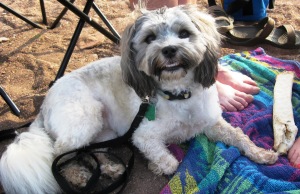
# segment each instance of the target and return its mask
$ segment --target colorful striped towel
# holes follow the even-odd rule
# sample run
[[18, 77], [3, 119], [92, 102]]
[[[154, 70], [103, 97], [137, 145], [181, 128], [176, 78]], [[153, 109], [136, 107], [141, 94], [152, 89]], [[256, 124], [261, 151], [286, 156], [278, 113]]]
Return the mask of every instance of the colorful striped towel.
[[[279, 160], [273, 165], [258, 165], [242, 155], [235, 147], [226, 145], [220, 142], [214, 143], [209, 141], [203, 134], [191, 140], [185, 156], [177, 171], [161, 192], [161, 194], [202, 193], [222, 193], [226, 194], [249, 193], [300, 193], [300, 170], [291, 166], [286, 156], [280, 156]], [[294, 71], [296, 76], [293, 86], [293, 94], [292, 101], [294, 109], [294, 116], [296, 125], [300, 131], [300, 63], [292, 60], [283, 60], [269, 56], [265, 52], [262, 47], [250, 52], [249, 51], [225, 56], [220, 59], [221, 64], [229, 67], [233, 70], [238, 71], [249, 76], [256, 81], [261, 89], [260, 93], [255, 95], [254, 102], [249, 105], [245, 110], [238, 112], [227, 112], [223, 113], [223, 117], [233, 125], [241, 127], [244, 131], [256, 145], [272, 150], [273, 142], [272, 114], [273, 102], [273, 90], [276, 74], [283, 71]]]

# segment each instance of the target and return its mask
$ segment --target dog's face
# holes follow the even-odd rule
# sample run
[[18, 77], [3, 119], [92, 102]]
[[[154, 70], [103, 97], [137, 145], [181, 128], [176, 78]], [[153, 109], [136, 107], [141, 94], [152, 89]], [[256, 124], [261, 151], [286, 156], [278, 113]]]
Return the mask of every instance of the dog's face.
[[140, 96], [149, 95], [158, 86], [160, 81], [167, 81], [178, 80], [186, 76], [192, 71], [192, 80], [201, 83], [204, 87], [208, 87], [214, 83], [217, 70], [217, 62], [219, 51], [220, 36], [216, 29], [214, 19], [209, 15], [198, 10], [192, 6], [183, 6], [168, 9], [164, 8], [154, 11], [147, 11], [135, 21], [135, 23], [127, 28], [122, 37], [122, 65], [123, 75], [126, 82], [133, 87]]

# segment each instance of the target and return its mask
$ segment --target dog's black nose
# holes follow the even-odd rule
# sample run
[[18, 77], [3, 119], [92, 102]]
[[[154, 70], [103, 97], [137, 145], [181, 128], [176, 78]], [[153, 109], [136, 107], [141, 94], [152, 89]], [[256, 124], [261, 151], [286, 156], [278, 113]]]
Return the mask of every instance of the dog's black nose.
[[162, 53], [165, 57], [170, 58], [174, 57], [175, 56], [178, 49], [176, 48], [178, 47], [172, 46], [168, 46], [162, 49]]

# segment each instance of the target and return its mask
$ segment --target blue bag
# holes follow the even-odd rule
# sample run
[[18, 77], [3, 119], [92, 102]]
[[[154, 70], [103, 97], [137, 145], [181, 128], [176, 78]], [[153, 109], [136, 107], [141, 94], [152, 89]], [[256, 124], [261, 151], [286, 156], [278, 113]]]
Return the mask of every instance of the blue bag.
[[[223, 9], [225, 10], [227, 14], [233, 17], [235, 21], [259, 21], [267, 16], [267, 11], [266, 13], [267, 8], [272, 9], [274, 6], [274, 0], [222, 0]], [[208, 0], [209, 6], [216, 5], [215, 0]]]
[[[238, 2], [241, 6], [240, 9], [236, 10], [234, 13], [226, 12], [230, 15], [237, 21], [258, 21], [266, 17], [267, 16], [267, 12], [266, 11], [270, 2], [270, 0], [247, 0], [249, 1], [244, 1], [244, 3], [240, 3], [243, 1]], [[225, 11], [229, 11], [230, 5], [231, 7], [234, 2], [237, 2], [236, 0], [224, 0], [223, 3], [223, 7]]]

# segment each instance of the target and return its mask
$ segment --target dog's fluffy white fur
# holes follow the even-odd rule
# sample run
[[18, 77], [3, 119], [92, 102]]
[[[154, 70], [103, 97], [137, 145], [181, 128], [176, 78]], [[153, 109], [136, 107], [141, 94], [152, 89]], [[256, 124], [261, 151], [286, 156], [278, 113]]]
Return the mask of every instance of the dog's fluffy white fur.
[[[106, 58], [95, 62], [66, 75], [57, 81], [49, 91], [37, 117], [30, 127], [28, 132], [21, 133], [2, 155], [0, 169], [1, 181], [6, 193], [31, 193], [57, 193], [62, 192], [51, 174], [51, 165], [54, 157], [59, 154], [88, 145], [93, 142], [99, 142], [121, 136], [128, 130], [138, 110], [144, 96], [149, 95], [155, 104], [156, 114], [155, 120], [151, 121], [145, 118], [134, 133], [132, 139], [133, 143], [145, 156], [150, 162], [149, 167], [157, 174], [172, 174], [177, 168], [179, 163], [167, 149], [165, 144], [183, 142], [203, 132], [209, 139], [221, 141], [229, 145], [235, 146], [244, 154], [255, 162], [271, 164], [275, 162], [278, 156], [275, 152], [257, 147], [239, 128], [234, 128], [222, 118], [215, 81], [219, 51], [220, 36], [216, 29], [214, 19], [209, 15], [199, 11], [194, 6], [182, 6], [168, 9], [164, 8], [153, 11], [146, 11], [131, 25], [125, 31], [122, 38], [121, 57]], [[164, 98], [160, 91], [169, 91], [175, 95], [183, 91], [190, 91], [193, 95], [188, 99], [171, 101]]]

